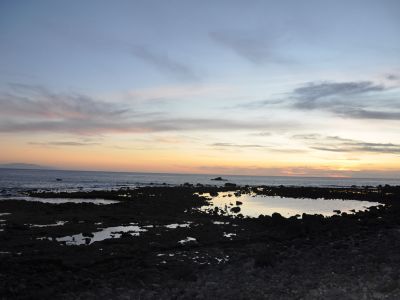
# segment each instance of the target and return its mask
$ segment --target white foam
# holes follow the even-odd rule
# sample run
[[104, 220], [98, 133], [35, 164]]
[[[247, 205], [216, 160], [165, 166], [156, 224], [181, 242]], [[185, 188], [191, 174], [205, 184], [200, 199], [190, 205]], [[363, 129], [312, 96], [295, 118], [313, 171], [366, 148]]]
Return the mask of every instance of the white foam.
[[183, 245], [184, 244], [192, 242], [197, 242], [197, 240], [195, 238], [191, 237], [187, 237], [186, 239], [178, 241], [178, 243]]

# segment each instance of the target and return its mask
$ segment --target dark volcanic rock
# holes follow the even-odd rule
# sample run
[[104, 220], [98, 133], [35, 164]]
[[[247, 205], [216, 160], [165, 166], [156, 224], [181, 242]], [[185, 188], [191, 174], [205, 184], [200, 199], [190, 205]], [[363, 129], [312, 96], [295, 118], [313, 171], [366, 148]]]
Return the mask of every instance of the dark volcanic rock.
[[229, 210], [231, 210], [231, 212], [235, 213], [239, 213], [241, 210], [241, 208], [236, 206], [237, 207], [233, 207]]
[[237, 185], [233, 183], [225, 183], [224, 186], [227, 187], [236, 187]]
[[210, 180], [217, 181], [226, 181], [228, 180], [221, 177], [215, 177], [217, 178], [213, 178]]
[[[0, 201], [0, 213], [11, 213], [1, 216], [0, 233], [0, 299], [241, 299], [400, 299], [400, 269], [396, 267], [400, 262], [400, 188], [388, 186], [340, 188], [288, 187], [222, 187], [202, 186], [158, 187], [154, 186], [135, 189], [126, 188], [114, 191], [97, 191], [69, 193], [61, 193], [30, 191], [33, 196], [53, 198], [115, 199], [121, 202], [110, 205], [78, 204], [49, 204], [14, 200]], [[218, 208], [207, 214], [197, 209], [210, 203], [202, 194], [218, 195], [218, 192], [234, 192], [286, 196], [334, 199], [355, 199], [381, 202], [385, 204], [365, 211], [352, 214], [337, 214], [328, 218], [318, 215], [308, 215], [286, 218], [278, 214], [253, 218], [227, 216], [228, 210], [224, 214]], [[94, 233], [106, 228], [123, 225], [136, 226], [146, 230], [137, 235], [117, 231], [122, 237], [89, 243]], [[54, 239], [79, 234], [87, 238], [88, 245], [70, 246], [59, 243]], [[31, 227], [25, 224], [54, 224], [59, 221], [67, 221], [63, 226], [43, 227]], [[236, 206], [230, 210], [238, 214], [241, 208]], [[189, 241], [182, 244], [178, 241]]]

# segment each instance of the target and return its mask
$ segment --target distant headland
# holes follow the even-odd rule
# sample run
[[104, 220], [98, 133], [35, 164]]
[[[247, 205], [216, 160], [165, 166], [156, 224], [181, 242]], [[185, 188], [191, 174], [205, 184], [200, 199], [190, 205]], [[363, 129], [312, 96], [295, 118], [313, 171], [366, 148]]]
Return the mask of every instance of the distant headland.
[[5, 164], [0, 164], [0, 168], [6, 169], [4, 168], [11, 169], [48, 169], [50, 170], [55, 168], [53, 168], [48, 166], [44, 166], [35, 164], [19, 163], [9, 163]]

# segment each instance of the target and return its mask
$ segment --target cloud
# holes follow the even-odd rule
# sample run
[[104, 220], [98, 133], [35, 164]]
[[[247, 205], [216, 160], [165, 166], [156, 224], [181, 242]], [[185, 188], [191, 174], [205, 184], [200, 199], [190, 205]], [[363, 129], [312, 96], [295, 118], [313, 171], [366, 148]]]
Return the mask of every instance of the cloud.
[[386, 77], [386, 79], [394, 81], [400, 80], [400, 76], [395, 74], [387, 74]]
[[84, 142], [66, 141], [56, 141], [52, 142], [29, 142], [30, 145], [45, 146], [85, 146], [100, 145], [100, 143], [92, 142]]
[[129, 100], [150, 101], [154, 102], [158, 100], [184, 100], [203, 97], [202, 98], [213, 96], [216, 94], [222, 95], [233, 94], [235, 93], [237, 88], [236, 86], [221, 85], [213, 85], [191, 84], [187, 84], [183, 85], [171, 86], [166, 86], [154, 87], [145, 89], [133, 90], [126, 92], [124, 96]]
[[361, 119], [367, 119], [388, 120], [400, 120], [400, 111], [382, 111], [374, 110], [359, 108], [336, 108], [334, 111], [335, 113], [344, 117], [347, 117]]
[[187, 117], [176, 117], [167, 113], [155, 112], [141, 112], [133, 109], [130, 105], [113, 102], [104, 102], [85, 95], [74, 93], [60, 93], [52, 91], [44, 87], [14, 84], [9, 91], [0, 93], [0, 132], [7, 133], [30, 132], [45, 132], [68, 133], [87, 135], [97, 135], [105, 133], [137, 133], [179, 131], [213, 130], [232, 131], [250, 130], [263, 131], [285, 129], [299, 127], [295, 122], [286, 122], [270, 121], [263, 119], [233, 119], [221, 117], [199, 117], [195, 116]]
[[161, 72], [168, 75], [173, 75], [179, 79], [188, 80], [198, 80], [199, 78], [192, 68], [185, 64], [181, 62], [175, 60], [171, 58], [166, 54], [159, 53], [155, 51], [151, 50], [146, 47], [142, 46], [133, 46], [131, 52], [134, 56], [151, 65]]
[[400, 100], [400, 95], [395, 96], [387, 94], [387, 92], [395, 90], [369, 81], [361, 81], [357, 82], [345, 82], [337, 83], [333, 82], [309, 83], [302, 87], [295, 89], [291, 94], [291, 98], [293, 102], [293, 107], [304, 110], [311, 110], [318, 109], [328, 111], [344, 118], [363, 119], [392, 120], [400, 120], [400, 112], [399, 108]]
[[228, 143], [221, 142], [217, 143], [214, 143], [209, 146], [215, 147], [219, 147], [236, 148], [265, 148], [266, 146], [255, 144], [238, 144]]
[[77, 93], [57, 93], [41, 86], [35, 86], [19, 84], [11, 84], [9, 91], [0, 94], [0, 132], [67, 132], [87, 134], [94, 134], [106, 132], [123, 131], [139, 132], [148, 131], [148, 129], [137, 126], [134, 129], [127, 125], [133, 117], [138, 120], [154, 115], [154, 114], [134, 112], [131, 108], [119, 103], [108, 103]]
[[58, 37], [62, 37], [73, 43], [86, 47], [91, 51], [95, 50], [118, 55], [126, 53], [131, 56], [132, 55], [152, 66], [160, 72], [169, 76], [171, 75], [184, 80], [198, 80], [199, 78], [198, 74], [188, 65], [182, 62], [178, 61], [166, 54], [164, 54], [143, 45], [133, 45], [127, 40], [108, 35], [104, 32], [100, 32], [81, 27], [77, 30], [71, 26], [65, 27], [61, 26], [57, 23], [47, 21], [45, 26]]
[[239, 144], [223, 142], [218, 142], [216, 143], [210, 144], [211, 147], [214, 147], [220, 150], [231, 149], [261, 149], [269, 152], [280, 153], [288, 153], [290, 154], [294, 153], [296, 154], [309, 152], [303, 149], [293, 148], [285, 148], [285, 146], [281, 146], [277, 147], [269, 146], [258, 144]]
[[49, 132], [87, 134], [116, 133], [141, 133], [156, 132], [179, 131], [218, 130], [226, 131], [239, 130], [252, 130], [266, 128], [274, 128], [278, 129], [289, 124], [261, 122], [248, 122], [236, 121], [225, 119], [197, 118], [162, 118], [164, 119], [134, 120], [122, 120], [117, 119], [113, 120], [76, 120], [44, 121], [28, 121], [24, 122], [18, 121], [0, 121], [0, 132], [14, 133], [21, 132]]
[[275, 63], [286, 63], [290, 62], [288, 59], [284, 59], [275, 49], [278, 38], [270, 34], [257, 37], [249, 33], [231, 32], [225, 31], [209, 32], [210, 38], [219, 44], [229, 49], [239, 56], [254, 64]]
[[284, 99], [270, 99], [266, 100], [262, 100], [247, 102], [248, 103], [236, 104], [238, 105], [228, 107], [228, 108], [239, 109], [258, 109], [267, 107], [270, 108], [280, 107], [285, 104], [288, 101]]
[[400, 154], [400, 144], [388, 143], [376, 143], [344, 138], [336, 136], [324, 136], [317, 134], [311, 134], [307, 135], [294, 135], [293, 138], [303, 140], [311, 149], [323, 151], [336, 152], [346, 152], [369, 153], [396, 154]]
[[400, 120], [400, 94], [398, 89], [394, 87], [388, 87], [369, 81], [341, 82], [334, 82], [325, 81], [321, 82], [313, 82], [307, 83], [287, 93], [285, 98], [279, 99], [272, 99], [250, 102], [237, 105], [236, 108], [258, 109], [266, 107], [271, 108], [281, 108], [301, 110], [319, 110], [328, 112], [344, 118], [363, 119], [390, 120]]
[[256, 136], [263, 137], [269, 136], [273, 135], [269, 132], [258, 132], [257, 133], [253, 133], [249, 134], [252, 136]]
[[41, 118], [57, 120], [58, 119], [68, 119], [83, 120], [97, 118], [114, 118], [123, 115], [128, 112], [128, 108], [124, 107], [120, 104], [108, 103], [93, 99], [87, 96], [76, 93], [57, 93], [50, 91], [44, 87], [19, 84], [11, 84], [11, 92], [7, 92], [0, 94], [0, 115], [6, 116], [15, 116], [33, 118]]
[[309, 109], [333, 107], [351, 104], [351, 99], [348, 98], [363, 95], [364, 95], [370, 92], [380, 92], [385, 90], [385, 87], [381, 85], [377, 85], [369, 81], [362, 81], [358, 82], [343, 82], [339, 83], [331, 82], [309, 83], [304, 86], [294, 89], [291, 96], [294, 100], [294, 106], [301, 109]]
[[322, 82], [310, 82], [292, 90], [279, 99], [270, 99], [255, 101], [239, 104], [231, 108], [249, 109], [274, 108], [278, 108], [302, 110], [317, 110], [326, 111], [345, 118], [364, 119], [400, 120], [400, 95], [394, 87], [388, 87], [369, 81], [343, 82], [334, 82], [324, 81]]

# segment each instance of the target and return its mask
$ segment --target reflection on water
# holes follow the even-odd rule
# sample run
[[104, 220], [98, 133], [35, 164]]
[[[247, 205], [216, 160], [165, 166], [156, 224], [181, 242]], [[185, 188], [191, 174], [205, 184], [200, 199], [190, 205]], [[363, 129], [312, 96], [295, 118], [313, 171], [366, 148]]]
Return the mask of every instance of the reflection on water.
[[169, 229], [183, 228], [187, 228], [191, 226], [189, 225], [193, 222], [189, 222], [181, 224], [175, 223], [177, 224], [171, 224], [165, 225], [163, 226]]
[[70, 203], [80, 204], [81, 203], [91, 203], [99, 205], [105, 205], [112, 204], [120, 202], [115, 200], [95, 199], [85, 199], [63, 198], [43, 198], [35, 197], [23, 196], [19, 196], [17, 197], [0, 197], [0, 200], [20, 200], [36, 202], [47, 203], [55, 204]]
[[186, 239], [178, 241], [178, 243], [183, 245], [189, 243], [193, 243], [197, 242], [196, 238], [191, 237], [187, 237]]
[[127, 225], [129, 226], [124, 226], [108, 227], [101, 230], [92, 234], [92, 237], [82, 235], [83, 233], [59, 238], [56, 238], [56, 241], [60, 242], [64, 242], [68, 245], [89, 245], [95, 242], [100, 241], [107, 240], [105, 239], [120, 238], [123, 233], [127, 233], [133, 236], [139, 236], [141, 231], [142, 232], [148, 231], [136, 225]]
[[51, 227], [61, 226], [65, 225], [68, 221], [57, 221], [56, 223], [52, 224], [25, 224], [32, 228], [36, 228]]
[[[64, 243], [67, 245], [89, 245], [95, 242], [102, 241], [108, 239], [120, 238], [123, 233], [127, 233], [133, 236], [139, 236], [141, 233], [149, 230], [145, 228], [154, 228], [156, 225], [149, 225], [139, 226], [134, 223], [129, 223], [131, 225], [102, 228], [102, 230], [88, 234], [75, 234], [75, 235], [56, 238], [55, 239], [48, 237], [40, 237], [36, 239], [41, 240], [54, 240], [58, 242]], [[178, 223], [163, 225], [163, 227], [168, 229], [187, 228], [193, 223], [191, 222], [184, 223]], [[63, 225], [67, 222], [64, 221], [60, 221], [54, 224], [40, 225], [30, 225], [30, 227], [38, 227], [59, 226]], [[179, 241], [179, 243], [183, 244], [195, 241], [195, 239], [189, 237], [185, 240]], [[96, 225], [101, 225], [101, 222], [97, 222]]]
[[219, 192], [217, 197], [212, 197], [207, 193], [201, 195], [212, 199], [210, 202], [211, 206], [203, 206], [201, 209], [205, 211], [217, 207], [233, 215], [241, 213], [245, 216], [254, 217], [261, 215], [271, 215], [274, 213], [278, 213], [285, 217], [300, 215], [304, 213], [311, 214], [321, 214], [325, 216], [331, 216], [335, 214], [337, 210], [348, 213], [352, 213], [356, 211], [363, 211], [372, 206], [382, 205], [381, 203], [365, 201], [350, 200], [330, 199], [293, 198], [274, 196], [268, 196], [252, 194], [242, 194], [238, 197], [234, 195], [234, 192]]

